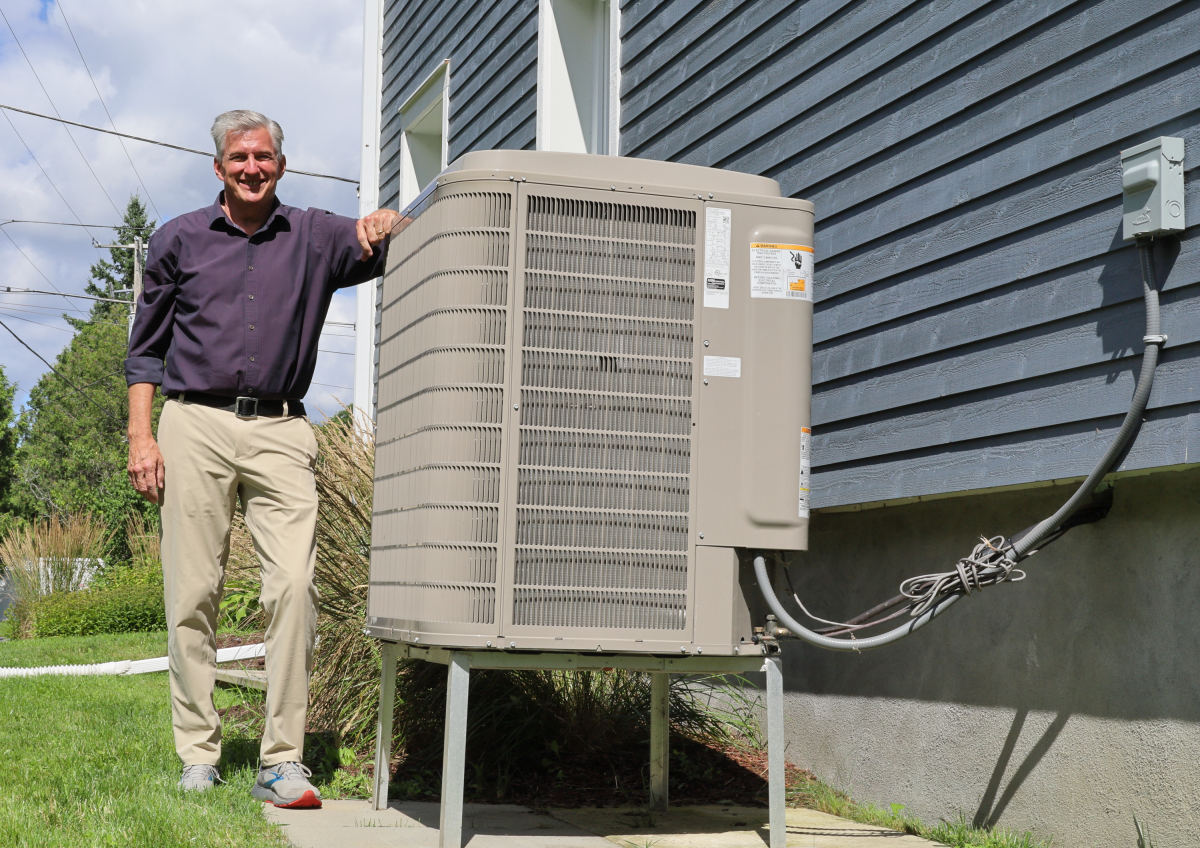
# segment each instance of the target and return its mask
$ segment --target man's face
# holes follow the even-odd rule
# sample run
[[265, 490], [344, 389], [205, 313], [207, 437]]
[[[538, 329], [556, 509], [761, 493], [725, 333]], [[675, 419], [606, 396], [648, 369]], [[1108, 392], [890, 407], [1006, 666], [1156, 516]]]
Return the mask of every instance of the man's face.
[[227, 135], [223, 160], [214, 163], [216, 174], [225, 183], [226, 201], [235, 200], [245, 204], [269, 204], [274, 199], [277, 183], [285, 170], [286, 159], [282, 156], [276, 156], [270, 132], [262, 127], [249, 131], [237, 133], [232, 132]]

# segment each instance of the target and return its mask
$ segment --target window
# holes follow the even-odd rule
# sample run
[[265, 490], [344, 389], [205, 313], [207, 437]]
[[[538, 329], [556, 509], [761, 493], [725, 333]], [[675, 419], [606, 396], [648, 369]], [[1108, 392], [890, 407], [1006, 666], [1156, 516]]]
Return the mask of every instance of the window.
[[543, 150], [594, 153], [617, 153], [618, 63], [614, 55], [617, 31], [618, 0], [539, 0], [537, 111], [537, 148]]
[[447, 165], [449, 59], [442, 62], [410, 96], [399, 109], [401, 127], [399, 189], [400, 207], [404, 208], [417, 197], [420, 193]]

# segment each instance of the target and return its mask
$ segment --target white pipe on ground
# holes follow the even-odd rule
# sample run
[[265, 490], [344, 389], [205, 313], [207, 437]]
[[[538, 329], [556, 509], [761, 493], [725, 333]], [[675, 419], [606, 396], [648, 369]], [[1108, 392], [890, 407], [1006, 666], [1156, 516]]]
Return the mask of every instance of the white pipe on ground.
[[[168, 657], [159, 657], [150, 659], [134, 661], [125, 660], [94, 664], [64, 665], [22, 668], [0, 668], [0, 678], [25, 677], [48, 675], [127, 675], [166, 671], [168, 667]], [[265, 655], [265, 644], [247, 645], [218, 649], [216, 659], [218, 663], [258, 658]]]

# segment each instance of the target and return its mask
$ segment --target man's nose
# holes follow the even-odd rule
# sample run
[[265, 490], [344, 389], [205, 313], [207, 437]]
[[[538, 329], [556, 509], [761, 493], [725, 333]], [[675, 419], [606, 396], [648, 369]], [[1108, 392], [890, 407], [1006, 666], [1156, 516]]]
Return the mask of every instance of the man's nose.
[[260, 165], [254, 157], [248, 157], [245, 164], [243, 171], [248, 174], [256, 174], [261, 170]]

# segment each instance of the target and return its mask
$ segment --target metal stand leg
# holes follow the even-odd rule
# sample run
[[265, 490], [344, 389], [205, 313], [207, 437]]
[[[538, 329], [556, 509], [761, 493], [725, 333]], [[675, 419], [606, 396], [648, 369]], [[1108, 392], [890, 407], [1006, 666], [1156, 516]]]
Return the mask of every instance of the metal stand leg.
[[461, 848], [462, 834], [463, 800], [465, 777], [465, 752], [470, 661], [469, 655], [452, 651], [448, 668], [448, 677], [443, 768], [439, 831], [439, 848]]
[[785, 739], [783, 717], [783, 682], [780, 658], [769, 658], [763, 664], [766, 675], [767, 725], [769, 796], [769, 848], [786, 848], [785, 753]]
[[376, 810], [386, 809], [388, 805], [388, 786], [390, 774], [390, 761], [392, 737], [394, 700], [396, 684], [396, 670], [398, 647], [395, 643], [383, 642], [381, 646], [382, 650], [382, 667], [379, 710], [377, 722], [377, 735], [374, 766], [374, 784], [372, 800], [372, 807]]
[[664, 672], [651, 672], [651, 708], [650, 809], [666, 811], [668, 803], [669, 752], [669, 674]]

